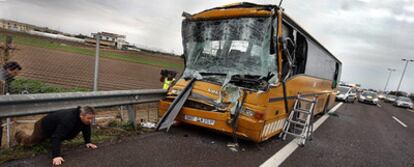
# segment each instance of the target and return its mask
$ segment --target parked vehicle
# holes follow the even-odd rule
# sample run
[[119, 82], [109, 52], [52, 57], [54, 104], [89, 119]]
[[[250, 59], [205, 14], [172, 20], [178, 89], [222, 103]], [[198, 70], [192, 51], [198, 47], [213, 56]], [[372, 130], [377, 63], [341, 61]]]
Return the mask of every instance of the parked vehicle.
[[378, 100], [379, 101], [377, 93], [376, 93], [372, 91], [365, 91], [361, 93], [358, 99], [358, 101], [362, 103], [375, 104], [375, 105], [378, 104]]
[[394, 106], [406, 108], [410, 108], [413, 109], [413, 104], [410, 98], [401, 96], [397, 98], [394, 103]]
[[386, 95], [385, 92], [381, 92], [383, 91], [379, 92], [378, 93], [378, 97], [380, 100], [384, 100]]
[[338, 90], [337, 93], [336, 100], [338, 101], [351, 102], [353, 103], [356, 99], [357, 95], [356, 97], [356, 90], [354, 88], [345, 86], [339, 86], [337, 90]]
[[387, 94], [384, 99], [384, 102], [391, 102], [391, 103], [395, 102], [395, 101], [397, 97], [397, 96], [391, 94]]

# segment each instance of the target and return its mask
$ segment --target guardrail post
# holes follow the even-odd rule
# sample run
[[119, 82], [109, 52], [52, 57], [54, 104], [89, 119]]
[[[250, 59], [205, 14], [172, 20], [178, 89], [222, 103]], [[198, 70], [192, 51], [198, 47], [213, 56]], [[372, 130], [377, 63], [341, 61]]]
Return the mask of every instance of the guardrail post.
[[129, 121], [128, 122], [133, 124], [134, 129], [135, 128], [137, 127], [136, 116], [136, 112], [133, 106], [134, 105], [127, 105], [126, 108], [127, 106], [128, 113], [128, 117]]
[[3, 124], [1, 118], [0, 119], [0, 151], [1, 149], [2, 144], [3, 130]]
[[6, 148], [9, 148], [10, 146], [11, 139], [10, 141], [11, 135], [11, 120], [12, 119], [8, 118], [6, 120], [6, 133], [7, 141], [6, 139], [7, 143]]

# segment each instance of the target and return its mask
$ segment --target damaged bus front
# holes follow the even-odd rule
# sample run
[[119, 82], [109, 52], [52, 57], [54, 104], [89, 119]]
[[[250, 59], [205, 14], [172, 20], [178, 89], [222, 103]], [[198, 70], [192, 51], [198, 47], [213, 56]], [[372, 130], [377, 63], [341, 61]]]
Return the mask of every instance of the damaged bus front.
[[[183, 74], [176, 84], [170, 88], [165, 99], [160, 101], [160, 116], [164, 115], [172, 103], [180, 94], [188, 84], [192, 84], [191, 92], [176, 118], [177, 121], [212, 129], [258, 142], [280, 133], [288, 113], [285, 106], [283, 91], [280, 83], [282, 68], [278, 66], [282, 59], [282, 52], [277, 49], [278, 31], [281, 31], [280, 21], [282, 17], [277, 17], [277, 7], [257, 5], [248, 3], [242, 3], [234, 5], [212, 9], [193, 15], [186, 14], [182, 24], [182, 32], [185, 63], [185, 68]], [[190, 83], [192, 79], [196, 81]]]

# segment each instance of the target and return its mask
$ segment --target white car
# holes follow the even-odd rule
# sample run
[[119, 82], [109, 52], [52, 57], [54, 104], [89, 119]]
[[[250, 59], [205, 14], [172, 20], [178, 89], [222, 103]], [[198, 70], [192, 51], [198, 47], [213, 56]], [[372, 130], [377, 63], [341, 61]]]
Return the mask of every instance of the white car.
[[365, 91], [361, 93], [358, 99], [359, 102], [364, 103], [373, 104], [377, 105], [379, 100], [377, 94], [375, 92], [369, 91]]
[[410, 98], [401, 96], [397, 98], [394, 103], [394, 106], [400, 107], [409, 108], [413, 109], [413, 104]]
[[387, 94], [384, 99], [384, 102], [391, 102], [391, 103], [395, 102], [395, 101], [397, 97], [395, 95]]
[[354, 89], [350, 87], [343, 86], [339, 86], [337, 90], [336, 100], [341, 101], [347, 102], [351, 102], [353, 103], [356, 99], [356, 93], [355, 89]]

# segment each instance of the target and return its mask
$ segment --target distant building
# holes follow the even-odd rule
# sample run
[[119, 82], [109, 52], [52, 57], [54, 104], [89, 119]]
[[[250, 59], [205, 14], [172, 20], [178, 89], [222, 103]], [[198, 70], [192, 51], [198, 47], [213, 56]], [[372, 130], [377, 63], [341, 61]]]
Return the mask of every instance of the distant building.
[[85, 39], [86, 43], [92, 44], [96, 44], [96, 36], [99, 34], [100, 38], [100, 45], [110, 47], [114, 47], [118, 49], [122, 49], [124, 45], [128, 45], [128, 42], [126, 42], [126, 36], [112, 33], [104, 32], [100, 32], [100, 33], [92, 33], [92, 38], [89, 38]]
[[24, 23], [22, 23], [15, 21], [10, 20], [0, 19], [0, 28], [13, 31], [27, 32], [35, 29], [36, 26]]
[[61, 32], [56, 30], [50, 29], [47, 27], [41, 27], [29, 24], [19, 22], [11, 20], [0, 19], [0, 29], [4, 29], [10, 31], [14, 31], [21, 32], [34, 35], [48, 37], [50, 38], [66, 40], [74, 42], [80, 42], [89, 44], [96, 45], [96, 35], [99, 34], [100, 38], [100, 45], [106, 47], [110, 47], [120, 49], [127, 48], [135, 50], [138, 48], [133, 48], [129, 47], [128, 43], [126, 40], [126, 36], [113, 33], [106, 32], [92, 33], [92, 37], [93, 38], [81, 35], [74, 35], [67, 33]]
[[44, 33], [57, 34], [61, 34], [67, 36], [69, 35], [62, 32], [51, 29], [50, 29], [47, 27], [41, 27], [25, 23], [23, 23], [11, 20], [0, 19], [0, 28], [12, 31], [25, 32], [25, 33], [33, 31], [44, 32]]

